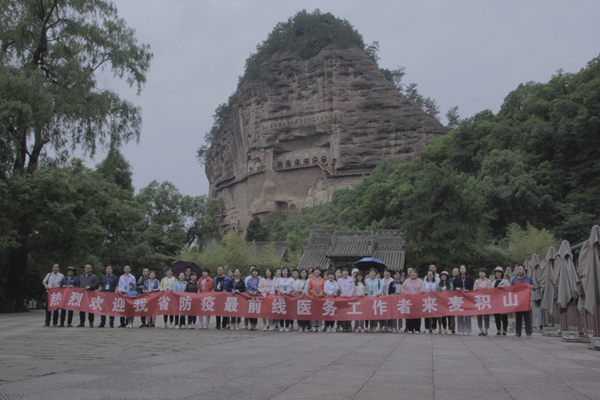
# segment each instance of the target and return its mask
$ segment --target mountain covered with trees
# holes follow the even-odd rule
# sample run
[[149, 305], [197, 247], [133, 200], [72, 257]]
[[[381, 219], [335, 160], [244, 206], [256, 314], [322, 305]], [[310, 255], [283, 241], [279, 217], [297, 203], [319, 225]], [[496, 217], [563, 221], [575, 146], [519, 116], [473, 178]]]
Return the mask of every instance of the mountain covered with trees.
[[[293, 250], [299, 250], [306, 241], [311, 228], [346, 229], [371, 229], [384, 228], [403, 229], [406, 234], [407, 258], [409, 264], [419, 266], [432, 262], [452, 266], [462, 263], [491, 266], [520, 262], [536, 250], [543, 255], [549, 244], [558, 245], [557, 239], [565, 239], [575, 244], [587, 239], [590, 227], [600, 220], [600, 58], [595, 58], [576, 74], [559, 71], [546, 83], [530, 82], [522, 84], [506, 96], [498, 114], [486, 109], [470, 118], [455, 121], [457, 127], [444, 136], [432, 140], [414, 161], [406, 162], [391, 159], [381, 162], [372, 174], [353, 188], [336, 191], [331, 203], [293, 213], [274, 213], [252, 223], [250, 237], [273, 240], [288, 239]], [[526, 251], [510, 252], [528, 239], [531, 245]]]

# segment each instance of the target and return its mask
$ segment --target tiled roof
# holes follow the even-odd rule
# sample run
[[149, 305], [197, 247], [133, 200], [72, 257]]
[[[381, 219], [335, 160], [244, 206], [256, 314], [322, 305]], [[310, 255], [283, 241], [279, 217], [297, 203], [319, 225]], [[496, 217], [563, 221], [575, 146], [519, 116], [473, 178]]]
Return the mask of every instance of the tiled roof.
[[312, 230], [311, 236], [297, 268], [320, 267], [327, 267], [335, 260], [357, 261], [364, 257], [373, 257], [381, 259], [390, 269], [399, 270], [403, 269], [405, 261], [405, 253], [403, 249], [403, 236], [400, 231], [394, 230], [362, 231], [329, 231]]
[[311, 234], [308, 245], [310, 247], [327, 247], [327, 248], [331, 245], [332, 237], [335, 231], [331, 230], [316, 230], [311, 232]]
[[325, 256], [327, 249], [306, 248], [303, 253], [301, 257], [300, 261], [298, 265], [298, 269], [305, 269], [318, 267], [322, 269], [327, 269], [329, 266], [329, 259]]
[[384, 262], [387, 268], [395, 271], [399, 271], [403, 270], [404, 266], [405, 258], [405, 250], [376, 250], [373, 257], [379, 259]]
[[348, 237], [339, 237], [333, 239], [332, 245], [327, 253], [327, 257], [364, 257], [365, 254], [371, 253], [372, 240], [370, 237], [366, 238]]

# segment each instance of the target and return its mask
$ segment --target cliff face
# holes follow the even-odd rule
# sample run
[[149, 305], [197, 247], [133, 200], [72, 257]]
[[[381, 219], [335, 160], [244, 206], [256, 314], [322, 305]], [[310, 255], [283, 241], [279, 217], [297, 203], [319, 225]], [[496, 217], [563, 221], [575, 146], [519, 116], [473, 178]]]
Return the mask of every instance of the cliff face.
[[221, 200], [223, 227], [245, 228], [254, 215], [276, 210], [295, 210], [329, 201], [335, 189], [354, 185], [373, 169], [380, 160], [387, 158], [413, 159], [430, 139], [444, 133], [445, 129], [437, 120], [425, 114], [414, 104], [401, 95], [379, 70], [377, 66], [364, 52], [357, 48], [343, 49], [328, 47], [311, 59], [303, 60], [291, 54], [277, 53], [270, 67], [275, 82], [257, 81], [246, 81], [239, 91], [222, 135], [213, 141], [205, 161], [206, 171], [210, 184], [210, 196]]

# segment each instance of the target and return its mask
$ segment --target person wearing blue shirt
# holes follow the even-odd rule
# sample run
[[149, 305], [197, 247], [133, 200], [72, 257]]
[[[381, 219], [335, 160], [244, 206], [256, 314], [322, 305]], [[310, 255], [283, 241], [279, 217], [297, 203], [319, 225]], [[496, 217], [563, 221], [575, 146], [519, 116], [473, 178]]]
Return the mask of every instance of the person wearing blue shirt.
[[[75, 274], [75, 268], [69, 267], [66, 272], [67, 274], [63, 279], [60, 286], [64, 288], [69, 287], [79, 287], [79, 278]], [[72, 323], [74, 312], [71, 310], [67, 310], [62, 309], [60, 317], [60, 327], [64, 327], [66, 317], [68, 316], [67, 321], [68, 327], [72, 327]]]
[[[136, 283], [135, 277], [131, 273], [131, 266], [125, 265], [123, 269], [124, 273], [123, 275], [119, 277], [118, 286], [116, 292], [125, 295], [129, 290], [130, 284], [132, 283], [135, 289]], [[127, 321], [125, 317], [120, 317], [120, 323], [119, 328], [126, 328]]]
[[[111, 265], [107, 265], [105, 269], [105, 275], [101, 277], [100, 287], [99, 287], [98, 291], [103, 292], [115, 292], [117, 288], [119, 280], [113, 273], [113, 269]], [[105, 327], [106, 323], [106, 315], [102, 315], [100, 324], [99, 328]], [[115, 317], [110, 315], [109, 320], [109, 324], [110, 328], [114, 328], [114, 323]]]
[[[185, 272], [181, 272], [178, 277], [178, 281], [174, 283], [172, 292], [177, 293], [181, 293], [185, 292], [187, 284]], [[175, 315], [175, 329], [185, 328], [186, 315]]]
[[[522, 320], [525, 319], [525, 330], [527, 338], [532, 338], [532, 326], [531, 311], [523, 311], [521, 312], [516, 312], [516, 337], [521, 337], [522, 329]], [[522, 265], [518, 265], [516, 270], [517, 274], [512, 280], [511, 284], [513, 285], [521, 283], [530, 285], [530, 290], [537, 290], [532, 279], [526, 275], [525, 267]]]
[[[369, 272], [369, 277], [365, 281], [366, 296], [381, 296], [383, 291], [383, 287], [381, 279], [377, 277], [377, 273], [376, 269], [372, 268]], [[377, 328], [377, 320], [370, 320], [369, 323], [369, 332], [375, 332]]]

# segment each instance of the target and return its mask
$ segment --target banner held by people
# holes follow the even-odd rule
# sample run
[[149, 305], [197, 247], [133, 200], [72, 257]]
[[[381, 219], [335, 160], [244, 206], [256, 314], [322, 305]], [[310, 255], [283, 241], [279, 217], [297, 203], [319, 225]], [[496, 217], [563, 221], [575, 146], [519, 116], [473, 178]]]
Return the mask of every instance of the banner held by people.
[[127, 297], [117, 293], [90, 291], [78, 288], [54, 288], [49, 290], [49, 310], [65, 309], [103, 315], [126, 317], [158, 315], [221, 315], [229, 317], [264, 318], [280, 318], [300, 320], [331, 320], [340, 321], [363, 320], [398, 319], [437, 317], [452, 315], [462, 315], [469, 316], [483, 314], [507, 313], [530, 310], [530, 293], [528, 285], [514, 285], [514, 286], [464, 292], [458, 291], [405, 294], [373, 297], [343, 297], [316, 298], [305, 295], [285, 295], [251, 296], [246, 294], [214, 293], [186, 293], [162, 292], [143, 294], [136, 297]]

